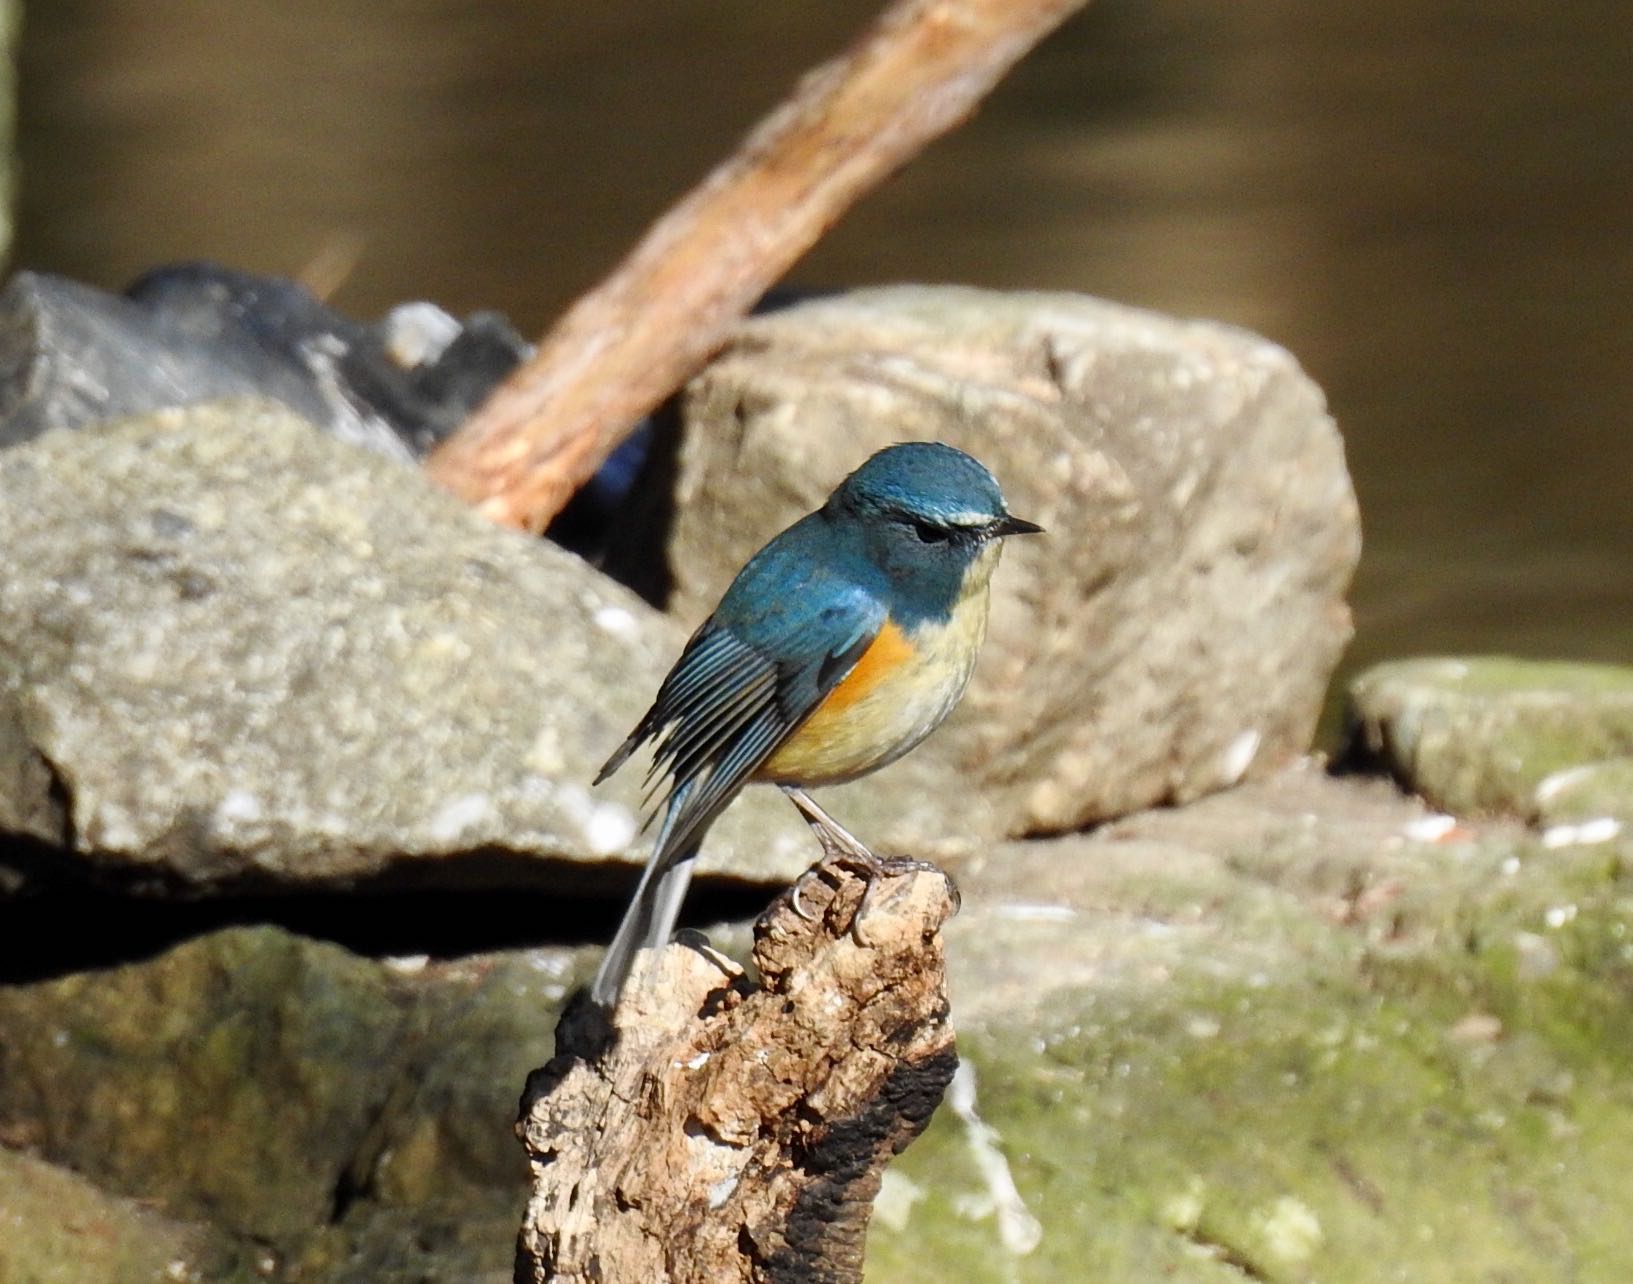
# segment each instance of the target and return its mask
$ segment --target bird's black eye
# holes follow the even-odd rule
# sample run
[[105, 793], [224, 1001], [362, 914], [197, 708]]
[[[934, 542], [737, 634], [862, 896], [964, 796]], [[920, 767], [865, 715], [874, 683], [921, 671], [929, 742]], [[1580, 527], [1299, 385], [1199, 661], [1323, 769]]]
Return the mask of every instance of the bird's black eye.
[[914, 519], [911, 523], [912, 530], [919, 541], [926, 544], [936, 544], [943, 543], [951, 538], [952, 532], [949, 528]]

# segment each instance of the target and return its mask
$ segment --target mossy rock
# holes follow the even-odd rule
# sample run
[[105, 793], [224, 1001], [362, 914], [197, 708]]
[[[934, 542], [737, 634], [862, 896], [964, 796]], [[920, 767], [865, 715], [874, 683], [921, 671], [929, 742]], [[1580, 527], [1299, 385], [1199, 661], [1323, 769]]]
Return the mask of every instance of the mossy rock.
[[[962, 1111], [945, 1108], [893, 1168], [870, 1239], [869, 1284], [1025, 1284], [1064, 1281], [1374, 1284], [1385, 1279], [1440, 1284], [1614, 1284], [1633, 1257], [1633, 1225], [1623, 1215], [1633, 1107], [1633, 845], [1549, 847], [1517, 827], [1492, 826], [1433, 841], [1412, 838], [1422, 811], [1360, 785], [1310, 781], [1299, 789], [1212, 801], [1057, 845], [1058, 871], [1012, 867], [1015, 900], [991, 904], [984, 874], [965, 883], [965, 915], [949, 929], [960, 1039], [977, 1088]], [[1000, 1003], [970, 1002], [997, 977], [1026, 981]], [[1048, 880], [1076, 889], [1049, 901], [1053, 914], [1024, 894]]]
[[[0, 988], [0, 1137], [24, 1139], [43, 1156], [168, 1219], [200, 1224], [309, 1280], [380, 1279], [474, 1280], [508, 1268], [526, 1189], [526, 1164], [511, 1130], [526, 1073], [550, 1058], [557, 1010], [568, 989], [584, 980], [587, 951], [537, 949], [437, 963], [421, 959], [375, 960], [271, 926], [218, 930], [121, 967]], [[227, 1279], [215, 1266], [185, 1278]]]
[[78, 1175], [37, 1158], [0, 1146], [0, 1279], [9, 1284], [174, 1284], [178, 1281], [212, 1281], [216, 1284], [249, 1284], [266, 1278], [257, 1266], [265, 1255], [205, 1226], [175, 1221], [140, 1201], [111, 1195]]
[[[1408, 787], [1438, 807], [1458, 815], [1505, 814], [1531, 818], [1543, 811], [1551, 780], [1578, 767], [1633, 756], [1633, 668], [1595, 664], [1475, 657], [1407, 660], [1380, 665], [1355, 678], [1349, 693], [1357, 746], [1382, 763]], [[1633, 804], [1624, 795], [1610, 814], [1633, 814]]]

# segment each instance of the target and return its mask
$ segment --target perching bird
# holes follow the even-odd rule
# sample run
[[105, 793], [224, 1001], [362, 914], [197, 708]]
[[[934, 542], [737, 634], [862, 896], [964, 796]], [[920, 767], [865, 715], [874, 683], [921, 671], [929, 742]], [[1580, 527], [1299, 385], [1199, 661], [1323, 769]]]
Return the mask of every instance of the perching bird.
[[704, 833], [748, 781], [769, 781], [782, 787], [821, 838], [870, 861], [869, 852], [803, 793], [804, 787], [852, 780], [902, 757], [945, 719], [965, 690], [985, 633], [989, 583], [1004, 536], [1039, 532], [1040, 526], [1009, 514], [994, 476], [973, 457], [941, 443], [902, 443], [877, 452], [841, 483], [823, 506], [776, 536], [745, 565], [663, 682], [653, 705], [596, 778], [600, 784], [644, 742], [655, 741], [653, 772], [669, 776], [663, 822], [635, 893], [591, 987], [591, 999], [608, 1010], [616, 1003], [640, 947], [659, 948], [670, 939]]

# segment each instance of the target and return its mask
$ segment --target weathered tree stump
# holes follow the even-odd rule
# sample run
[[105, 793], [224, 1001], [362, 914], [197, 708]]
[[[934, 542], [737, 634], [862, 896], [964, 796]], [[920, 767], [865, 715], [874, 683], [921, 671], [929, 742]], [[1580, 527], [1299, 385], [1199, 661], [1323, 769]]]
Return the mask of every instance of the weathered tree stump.
[[529, 1078], [517, 1129], [531, 1161], [534, 1185], [518, 1245], [517, 1280], [622, 1284], [731, 1284], [735, 1281], [860, 1281], [866, 1228], [885, 1163], [923, 1130], [957, 1063], [946, 998], [941, 926], [957, 905], [951, 881], [922, 864], [892, 864], [868, 893], [860, 875], [826, 861], [802, 883], [797, 913], [791, 893], [779, 898], [757, 923], [754, 957], [763, 981], [755, 989], [732, 963], [704, 950], [677, 944], [642, 958], [612, 1024], [589, 1004], [570, 1009], [557, 1029], [557, 1057]]

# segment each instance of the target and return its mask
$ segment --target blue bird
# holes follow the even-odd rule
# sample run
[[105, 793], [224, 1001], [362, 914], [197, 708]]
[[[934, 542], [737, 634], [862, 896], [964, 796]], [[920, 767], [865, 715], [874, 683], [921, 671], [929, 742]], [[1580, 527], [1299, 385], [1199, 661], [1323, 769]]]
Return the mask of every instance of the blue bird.
[[649, 710], [596, 777], [599, 785], [643, 743], [655, 744], [653, 773], [669, 777], [662, 824], [632, 900], [591, 986], [591, 999], [607, 1010], [616, 1004], [639, 949], [662, 947], [671, 936], [704, 833], [747, 782], [764, 781], [780, 785], [823, 841], [870, 865], [874, 857], [803, 792], [806, 786], [847, 782], [893, 762], [918, 744], [947, 717], [966, 689], [986, 627], [989, 583], [1004, 536], [1040, 532], [1040, 526], [1009, 514], [994, 475], [973, 457], [941, 443], [902, 443], [877, 452], [841, 483], [822, 507], [778, 534], [743, 567], [712, 614], [693, 634]]

